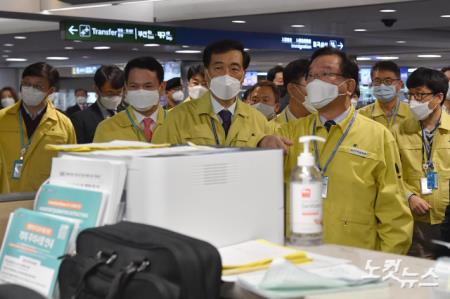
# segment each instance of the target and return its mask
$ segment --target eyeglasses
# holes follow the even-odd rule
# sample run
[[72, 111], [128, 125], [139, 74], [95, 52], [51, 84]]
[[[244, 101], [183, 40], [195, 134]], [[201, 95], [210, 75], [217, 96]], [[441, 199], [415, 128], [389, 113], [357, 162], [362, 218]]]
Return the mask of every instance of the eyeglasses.
[[329, 72], [322, 72], [324, 73], [312, 74], [310, 73], [306, 75], [306, 79], [307, 81], [311, 81], [317, 79], [322, 80], [320, 79], [324, 78], [328, 80], [333, 80], [337, 78], [338, 77], [344, 77], [342, 74]]
[[435, 94], [433, 93], [413, 93], [407, 92], [409, 93], [406, 93], [408, 100], [412, 100], [412, 98], [413, 98], [418, 101], [422, 101], [428, 97], [429, 96]]
[[40, 85], [36, 85], [30, 84], [26, 82], [22, 82], [21, 85], [21, 86], [26, 87], [31, 87], [43, 92], [47, 91], [46, 90], [46, 88], [44, 86]]
[[382, 84], [389, 86], [393, 84], [394, 82], [399, 81], [401, 80], [399, 79], [395, 79], [389, 78], [379, 79], [377, 78], [372, 81], [372, 85], [378, 86]]

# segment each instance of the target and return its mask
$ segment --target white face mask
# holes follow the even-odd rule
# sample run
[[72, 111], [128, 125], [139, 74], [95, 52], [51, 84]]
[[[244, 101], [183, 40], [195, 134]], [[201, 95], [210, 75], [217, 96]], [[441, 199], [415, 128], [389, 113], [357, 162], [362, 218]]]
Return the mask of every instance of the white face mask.
[[160, 99], [159, 90], [148, 90], [140, 89], [138, 90], [128, 90], [126, 96], [127, 101], [135, 110], [140, 111], [147, 111], [152, 107], [158, 104]]
[[397, 95], [397, 91], [395, 86], [393, 85], [388, 86], [384, 84], [379, 85], [381, 86], [373, 86], [373, 93], [374, 97], [383, 103], [385, 103], [389, 102], [394, 99]]
[[120, 95], [118, 96], [104, 96], [100, 97], [100, 102], [102, 106], [109, 110], [116, 110], [122, 100], [122, 96]]
[[428, 107], [429, 102], [426, 102], [422, 103], [415, 100], [411, 100], [409, 104], [410, 108], [411, 111], [414, 117], [415, 118], [420, 121], [425, 119], [435, 110]]
[[264, 103], [258, 103], [252, 106], [257, 109], [259, 111], [269, 120], [273, 119], [276, 116], [275, 107], [269, 105]]
[[220, 76], [213, 78], [210, 83], [210, 89], [213, 94], [221, 100], [233, 100], [238, 94], [241, 88], [241, 84], [239, 80], [235, 78], [228, 75]]
[[317, 112], [317, 108], [316, 110], [307, 100], [307, 96], [303, 94], [297, 85], [294, 85], [299, 93], [304, 97], [304, 101], [302, 103], [299, 99], [295, 98], [293, 99], [296, 101], [300, 104], [304, 106], [304, 107], [308, 112], [313, 113]]
[[208, 90], [207, 88], [201, 85], [195, 85], [197, 86], [190, 87], [188, 88], [189, 96], [192, 99], [198, 99], [204, 95]]
[[37, 106], [45, 99], [46, 95], [47, 94], [43, 92], [30, 86], [22, 86], [21, 91], [21, 96], [24, 103], [29, 106]]
[[185, 99], [183, 91], [179, 90], [175, 92], [172, 95], [173, 100], [177, 102], [181, 102]]
[[15, 100], [14, 99], [10, 97], [6, 97], [6, 98], [1, 99], [1, 105], [4, 109], [5, 108], [9, 106], [11, 106], [15, 104]]
[[82, 96], [79, 96], [75, 98], [77, 104], [82, 105], [87, 103], [87, 98]]
[[[316, 109], [320, 109], [326, 106], [336, 99], [339, 95], [346, 95], [344, 94], [339, 94], [338, 90], [338, 86], [318, 79], [316, 79], [311, 82], [307, 84], [306, 88], [307, 92], [307, 101]], [[341, 84], [345, 82], [344, 80]]]

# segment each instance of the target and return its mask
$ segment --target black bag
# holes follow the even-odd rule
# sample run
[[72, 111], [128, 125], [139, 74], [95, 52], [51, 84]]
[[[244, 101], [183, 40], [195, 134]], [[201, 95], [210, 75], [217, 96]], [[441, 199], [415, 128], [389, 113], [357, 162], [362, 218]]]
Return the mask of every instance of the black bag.
[[4, 285], [0, 285], [0, 299], [45, 299], [45, 297], [41, 295], [34, 291], [22, 286], [13, 284], [2, 284]]
[[84, 230], [78, 235], [76, 247], [77, 255], [65, 257], [61, 265], [58, 277], [61, 299], [160, 299], [214, 299], [219, 298], [222, 266], [219, 253], [216, 248], [208, 243], [157, 227], [128, 222], [122, 222], [118, 224]]

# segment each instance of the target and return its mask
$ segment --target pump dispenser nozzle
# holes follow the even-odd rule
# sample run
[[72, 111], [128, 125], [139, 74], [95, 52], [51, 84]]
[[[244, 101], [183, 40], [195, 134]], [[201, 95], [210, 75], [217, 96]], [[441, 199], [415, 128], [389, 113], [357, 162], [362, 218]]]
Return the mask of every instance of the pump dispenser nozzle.
[[309, 151], [309, 142], [312, 141], [316, 141], [325, 142], [325, 139], [321, 137], [317, 136], [303, 136], [299, 138], [299, 142], [304, 144], [303, 145], [303, 149], [304, 148], [303, 152], [299, 155], [297, 162], [297, 165], [301, 167], [302, 166], [310, 167], [315, 165], [314, 159], [313, 155]]

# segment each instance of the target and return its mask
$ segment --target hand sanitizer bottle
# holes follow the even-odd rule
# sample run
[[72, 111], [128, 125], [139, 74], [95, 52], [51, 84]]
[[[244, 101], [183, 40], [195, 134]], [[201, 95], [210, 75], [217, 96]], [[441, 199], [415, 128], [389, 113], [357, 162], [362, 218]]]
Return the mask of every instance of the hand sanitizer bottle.
[[297, 166], [292, 172], [290, 182], [290, 212], [291, 236], [289, 242], [294, 245], [307, 246], [319, 245], [322, 240], [322, 176], [320, 171], [316, 166], [315, 160], [309, 149], [309, 141], [315, 141], [326, 142], [322, 137], [314, 136], [301, 136], [299, 142], [304, 144], [304, 150], [299, 156], [297, 162]]

